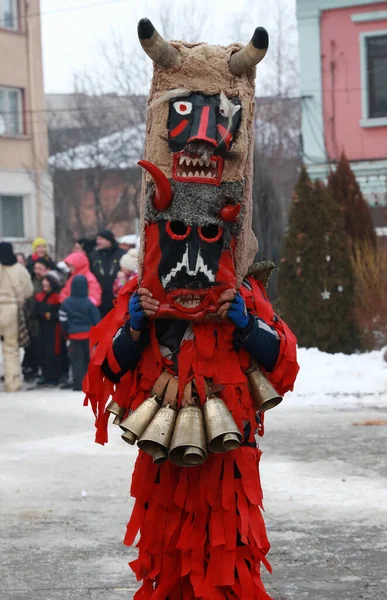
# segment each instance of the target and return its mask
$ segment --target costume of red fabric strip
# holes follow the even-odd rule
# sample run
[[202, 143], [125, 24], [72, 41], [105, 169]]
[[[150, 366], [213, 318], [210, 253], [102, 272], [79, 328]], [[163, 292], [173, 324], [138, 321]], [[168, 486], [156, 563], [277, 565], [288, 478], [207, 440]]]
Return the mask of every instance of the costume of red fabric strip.
[[[131, 546], [139, 532], [139, 557], [130, 564], [138, 580], [142, 582], [140, 590], [133, 596], [137, 600], [235, 600], [270, 600], [260, 579], [260, 564], [270, 568], [266, 558], [269, 548], [262, 513], [262, 492], [259, 474], [260, 451], [243, 445], [239, 450], [223, 454], [209, 454], [207, 461], [199, 467], [181, 468], [168, 462], [156, 466], [149, 455], [139, 452], [132, 479], [131, 494], [136, 500], [123, 543]], [[233, 345], [233, 325], [225, 323], [219, 324], [196, 323], [192, 324], [195, 339], [182, 343], [179, 356], [179, 403], [183, 396], [185, 384], [194, 377], [202, 404], [205, 400], [205, 378], [212, 380], [241, 430], [246, 422], [251, 424], [250, 442], [254, 441], [255, 413], [244, 372], [249, 363], [249, 355], [243, 350], [237, 352]], [[133, 373], [129, 372], [115, 386], [102, 375], [101, 366], [107, 356], [111, 363], [111, 340], [127, 317], [128, 300], [136, 288], [138, 280], [131, 280], [119, 294], [116, 307], [91, 333], [90, 341], [93, 354], [84, 388], [96, 417], [96, 442], [107, 442], [107, 422], [106, 403], [110, 395], [121, 407], [136, 408], [147, 397], [163, 368], [170, 369], [170, 363], [162, 358], [156, 336], [154, 323], [149, 323], [150, 341]], [[243, 287], [241, 291], [250, 310], [276, 329], [280, 337], [280, 355], [273, 373], [267, 375], [281, 394], [292, 387], [298, 368], [295, 357], [295, 338], [282, 321], [276, 319], [263, 286], [251, 279], [252, 292]]]
[[[259, 576], [259, 563], [263, 562], [269, 567], [265, 557], [269, 549], [269, 545], [261, 512], [262, 496], [258, 468], [260, 452], [247, 446], [223, 455], [212, 455], [202, 466], [190, 469], [179, 468], [169, 463], [159, 466], [154, 465], [151, 457], [140, 452], [133, 476], [131, 493], [137, 498], [124, 542], [130, 546], [140, 530], [139, 558], [130, 564], [138, 579], [143, 580], [141, 597], [147, 600], [169, 597], [212, 600], [216, 598], [245, 598], [251, 600], [269, 600]], [[247, 473], [248, 482], [245, 486], [242, 482]], [[156, 585], [156, 589], [149, 585], [150, 580]]]

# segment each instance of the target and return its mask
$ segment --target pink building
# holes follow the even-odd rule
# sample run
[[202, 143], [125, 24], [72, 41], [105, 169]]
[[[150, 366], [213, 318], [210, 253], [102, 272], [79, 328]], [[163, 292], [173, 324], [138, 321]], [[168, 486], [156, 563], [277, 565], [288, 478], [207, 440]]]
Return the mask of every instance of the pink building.
[[325, 178], [330, 164], [338, 159], [343, 149], [350, 161], [364, 194], [371, 206], [378, 235], [387, 235], [387, 1], [379, 2], [372, 0], [297, 0], [297, 13], [299, 26], [301, 73], [301, 93], [303, 100], [303, 146], [305, 161], [312, 177]]

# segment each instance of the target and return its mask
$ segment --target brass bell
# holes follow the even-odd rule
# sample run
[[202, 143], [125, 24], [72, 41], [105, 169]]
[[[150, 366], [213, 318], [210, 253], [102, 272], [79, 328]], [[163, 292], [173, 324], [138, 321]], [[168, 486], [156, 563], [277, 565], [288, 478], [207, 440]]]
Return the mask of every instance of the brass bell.
[[282, 402], [283, 397], [279, 395], [275, 389], [257, 366], [255, 365], [247, 369], [246, 373], [249, 385], [251, 395], [254, 401], [257, 410], [264, 412], [275, 407]]
[[207, 459], [206, 438], [203, 416], [201, 409], [197, 406], [193, 405], [188, 405], [181, 409], [178, 415], [169, 452], [169, 458], [172, 463], [178, 466], [196, 466], [201, 464]]
[[206, 400], [203, 407], [204, 419], [208, 442], [208, 448], [211, 452], [218, 453], [234, 450], [239, 447], [242, 441], [242, 435], [225, 403], [219, 398], [212, 396]]
[[121, 429], [125, 432], [121, 436], [123, 440], [132, 445], [134, 444], [137, 439], [141, 436], [156, 414], [160, 407], [156, 396], [148, 398], [120, 424]]
[[162, 448], [161, 447], [158, 451], [157, 449], [153, 455], [153, 460], [154, 464], [161, 464], [165, 462], [168, 458], [168, 454], [166, 450]]
[[125, 415], [127, 410], [125, 407], [120, 407], [113, 399], [108, 405], [105, 410], [116, 416], [115, 417], [113, 423], [113, 424], [117, 425], [121, 425], [120, 424]]
[[172, 437], [177, 414], [176, 410], [175, 410], [168, 405], [160, 408], [142, 435], [138, 442], [139, 448], [150, 455], [160, 457], [160, 450], [168, 451]]

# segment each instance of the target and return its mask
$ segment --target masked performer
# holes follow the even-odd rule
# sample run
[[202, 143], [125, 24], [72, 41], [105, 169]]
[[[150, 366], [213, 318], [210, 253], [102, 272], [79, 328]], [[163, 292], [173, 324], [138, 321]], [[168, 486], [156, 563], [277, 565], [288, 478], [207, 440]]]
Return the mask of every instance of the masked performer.
[[255, 66], [266, 54], [269, 39], [266, 30], [257, 28], [249, 44], [224, 47], [164, 41], [147, 18], [139, 22], [138, 33], [143, 48], [154, 63], [154, 74], [149, 98], [146, 137], [141, 215], [142, 237], [138, 279], [133, 279], [119, 292], [116, 307], [91, 333], [92, 358], [83, 387], [96, 415], [96, 442], [106, 443], [108, 416], [113, 413], [127, 443], [138, 443], [140, 450], [133, 475], [131, 493], [136, 500], [124, 541], [131, 546], [139, 532], [139, 558], [130, 564], [141, 585], [135, 600], [219, 600], [224, 599], [269, 600], [260, 578], [261, 563], [270, 568], [266, 558], [269, 547], [261, 512], [262, 502], [256, 434], [263, 434], [263, 410], [278, 403], [285, 392], [291, 390], [298, 370], [295, 337], [270, 306], [263, 282], [269, 269], [252, 263], [258, 246], [252, 231], [252, 164]]

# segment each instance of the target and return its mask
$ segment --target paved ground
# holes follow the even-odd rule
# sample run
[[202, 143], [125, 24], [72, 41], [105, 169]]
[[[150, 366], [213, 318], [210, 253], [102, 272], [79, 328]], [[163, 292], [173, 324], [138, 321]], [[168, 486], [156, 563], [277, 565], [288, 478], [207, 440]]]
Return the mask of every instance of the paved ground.
[[[136, 585], [126, 564], [136, 554], [121, 544], [131, 505], [127, 491], [135, 452], [120, 440], [118, 430], [113, 429], [109, 445], [103, 448], [93, 444], [93, 426], [89, 410], [82, 407], [81, 395], [76, 393], [22, 392], [14, 396], [1, 393], [0, 446], [0, 600], [116, 600], [133, 598]], [[387, 427], [355, 427], [352, 423], [373, 418], [387, 419], [387, 401], [385, 410], [360, 407], [341, 410], [324, 407], [297, 406], [295, 401], [290, 400], [268, 415], [263, 448], [262, 470], [263, 484], [266, 495], [266, 520], [272, 545], [270, 557], [274, 572], [264, 580], [274, 600], [387, 600]]]

